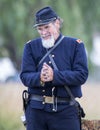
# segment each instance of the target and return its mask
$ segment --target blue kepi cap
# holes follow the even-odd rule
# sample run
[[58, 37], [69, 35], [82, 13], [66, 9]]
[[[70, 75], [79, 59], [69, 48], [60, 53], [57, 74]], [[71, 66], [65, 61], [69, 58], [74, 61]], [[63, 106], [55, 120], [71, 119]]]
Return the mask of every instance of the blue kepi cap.
[[36, 11], [35, 18], [35, 23], [34, 27], [41, 26], [39, 25], [44, 25], [50, 23], [52, 21], [56, 20], [58, 16], [54, 10], [50, 7], [47, 7], [43, 8], [37, 12]]

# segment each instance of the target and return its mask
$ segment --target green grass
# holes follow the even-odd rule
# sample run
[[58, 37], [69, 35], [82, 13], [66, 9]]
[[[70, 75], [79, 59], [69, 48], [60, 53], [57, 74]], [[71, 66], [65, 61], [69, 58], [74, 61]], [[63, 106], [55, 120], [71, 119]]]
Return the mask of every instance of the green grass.
[[[15, 84], [8, 83], [10, 84], [0, 84], [0, 130], [25, 130], [25, 128], [22, 123], [20, 118], [23, 113], [22, 102], [22, 96], [21, 96], [23, 89], [25, 89], [22, 84]], [[83, 93], [83, 96], [79, 101], [84, 109], [86, 114], [85, 120], [86, 119], [90, 119], [88, 120], [94, 119], [92, 120], [99, 119], [100, 119], [100, 88], [100, 84], [92, 84], [86, 83], [88, 84], [83, 85], [82, 89]]]
[[22, 105], [22, 101], [21, 94], [23, 89], [21, 85], [19, 84], [0, 84], [0, 98], [1, 96], [0, 101], [0, 130], [23, 130], [25, 129], [21, 121], [21, 118], [20, 118], [23, 113]]
[[99, 119], [100, 121], [100, 83], [96, 84], [97, 83], [89, 83], [84, 85], [83, 85], [82, 89], [83, 93], [83, 97], [80, 99], [79, 100], [85, 111], [86, 115], [86, 117], [84, 118], [92, 120], [98, 120]]

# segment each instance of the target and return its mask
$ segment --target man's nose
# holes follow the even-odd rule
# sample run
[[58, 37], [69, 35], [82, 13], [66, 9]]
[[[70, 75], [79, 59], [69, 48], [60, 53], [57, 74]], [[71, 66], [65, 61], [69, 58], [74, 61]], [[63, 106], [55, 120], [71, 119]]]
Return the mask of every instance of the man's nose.
[[47, 34], [47, 30], [45, 29], [44, 28], [41, 32], [42, 36], [43, 35]]

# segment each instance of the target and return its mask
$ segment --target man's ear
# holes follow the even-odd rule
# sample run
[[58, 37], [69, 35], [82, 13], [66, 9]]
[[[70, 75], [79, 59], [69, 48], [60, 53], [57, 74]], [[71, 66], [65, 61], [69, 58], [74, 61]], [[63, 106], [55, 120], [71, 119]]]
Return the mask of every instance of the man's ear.
[[58, 29], [60, 29], [60, 20], [58, 18], [55, 22], [55, 24]]

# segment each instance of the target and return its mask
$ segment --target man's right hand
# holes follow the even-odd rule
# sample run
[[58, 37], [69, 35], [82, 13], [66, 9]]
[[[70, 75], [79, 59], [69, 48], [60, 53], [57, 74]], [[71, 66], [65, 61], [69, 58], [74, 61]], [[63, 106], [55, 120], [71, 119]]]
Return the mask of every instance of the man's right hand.
[[42, 68], [40, 77], [42, 82], [48, 82], [53, 80], [53, 70], [48, 64], [44, 63]]

